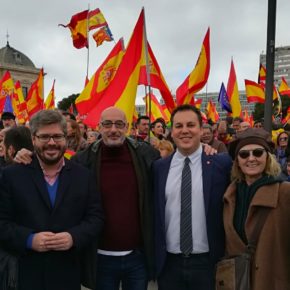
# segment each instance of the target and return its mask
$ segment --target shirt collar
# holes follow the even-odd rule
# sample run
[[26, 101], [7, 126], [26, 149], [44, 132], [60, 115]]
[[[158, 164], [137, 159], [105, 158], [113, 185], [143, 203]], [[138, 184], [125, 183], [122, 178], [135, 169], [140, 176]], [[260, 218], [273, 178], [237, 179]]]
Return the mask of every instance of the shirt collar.
[[198, 148], [191, 154], [187, 156], [186, 156], [184, 155], [177, 149], [175, 154], [177, 159], [182, 161], [187, 157], [190, 159], [191, 163], [192, 163], [196, 160], [201, 158], [202, 150], [202, 145], [200, 144]]

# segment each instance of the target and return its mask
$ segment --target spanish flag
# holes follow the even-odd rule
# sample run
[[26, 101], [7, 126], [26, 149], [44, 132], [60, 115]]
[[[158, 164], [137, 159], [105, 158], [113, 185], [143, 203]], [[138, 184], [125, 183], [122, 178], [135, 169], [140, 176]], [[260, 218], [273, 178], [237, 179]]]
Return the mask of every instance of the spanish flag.
[[176, 100], [178, 105], [191, 103], [190, 102], [192, 95], [199, 91], [204, 87], [207, 82], [209, 74], [210, 68], [210, 30], [209, 27], [205, 36], [201, 50], [196, 64], [194, 69], [177, 89], [176, 92]]
[[55, 100], [54, 89], [55, 81], [54, 79], [53, 84], [48, 96], [47, 97], [44, 104], [45, 109], [49, 109], [51, 110], [55, 109]]
[[290, 96], [290, 88], [287, 83], [284, 77], [282, 77], [282, 79], [281, 83], [279, 87], [279, 93], [282, 95], [286, 95]]
[[228, 80], [227, 89], [227, 94], [229, 98], [229, 102], [231, 106], [232, 112], [232, 116], [235, 117], [240, 117], [242, 112], [241, 110], [241, 106], [239, 96], [238, 86], [237, 81], [235, 69], [234, 64], [232, 59], [231, 64], [230, 71]]
[[98, 124], [102, 111], [110, 106], [114, 106], [124, 111], [126, 115], [128, 122], [132, 121], [135, 105], [135, 101], [142, 59], [144, 32], [144, 10], [142, 10], [130, 40], [125, 53], [114, 78], [107, 89], [102, 96], [101, 102], [98, 102], [94, 108], [88, 113], [87, 117], [84, 121], [86, 124], [94, 128]]
[[266, 80], [266, 69], [261, 63], [260, 66], [258, 78], [258, 83], [261, 84], [265, 84]]
[[96, 46], [100, 46], [104, 41], [108, 41], [109, 42], [113, 40], [113, 36], [108, 26], [103, 26], [105, 27], [102, 27], [92, 35], [92, 36], [96, 43]]
[[12, 105], [15, 106], [14, 111], [19, 122], [19, 123], [24, 124], [28, 120], [27, 105], [23, 95], [23, 93], [20, 82], [18, 80], [15, 84], [15, 89], [12, 100]]
[[[147, 42], [148, 46], [149, 67], [150, 81], [150, 85], [154, 88], [158, 89], [169, 111], [172, 112], [176, 105], [173, 98], [171, 93], [162, 73], [158, 63], [156, 59], [149, 43], [150, 42]], [[140, 72], [139, 83], [140, 84], [149, 85], [147, 78], [146, 63], [146, 59], [144, 54]]]
[[265, 97], [264, 86], [253, 81], [245, 79], [245, 86], [247, 99], [248, 103], [254, 102], [255, 103], [264, 103], [265, 101]]
[[84, 89], [75, 101], [75, 104], [79, 113], [82, 115], [86, 114], [94, 108], [102, 98], [103, 95], [108, 87], [111, 83], [115, 76], [122, 59], [124, 55], [123, 39], [120, 39], [117, 43], [104, 61], [95, 73], [87, 84]]
[[6, 97], [7, 95], [11, 96], [13, 94], [14, 88], [14, 83], [12, 79], [11, 75], [9, 71], [6, 71], [4, 75], [0, 81], [0, 112], [2, 112], [5, 104]]
[[38, 77], [35, 82], [31, 85], [30, 89], [29, 89], [26, 101], [27, 105], [27, 109], [29, 117], [30, 117], [35, 113], [43, 109], [43, 81], [44, 75], [43, 68], [42, 68], [39, 73]]
[[206, 112], [207, 118], [213, 122], [214, 123], [216, 123], [219, 119], [219, 115], [216, 109], [216, 107], [214, 103], [210, 100], [207, 105]]

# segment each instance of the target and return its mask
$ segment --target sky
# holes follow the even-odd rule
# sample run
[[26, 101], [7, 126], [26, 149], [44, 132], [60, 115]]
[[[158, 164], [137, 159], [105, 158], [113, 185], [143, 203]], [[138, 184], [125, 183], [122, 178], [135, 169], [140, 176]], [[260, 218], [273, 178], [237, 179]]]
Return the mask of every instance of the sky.
[[[29, 57], [38, 68], [44, 67], [46, 73], [44, 85], [44, 95], [48, 95], [54, 79], [56, 79], [55, 92], [57, 102], [72, 94], [81, 92], [84, 86], [85, 77], [87, 68], [87, 48], [77, 49], [73, 47], [69, 29], [57, 26], [61, 23], [65, 24], [69, 23], [71, 16], [83, 10], [100, 8], [108, 23], [116, 41], [123, 36], [127, 44], [142, 8], [145, 7], [147, 37], [169, 87], [173, 93], [193, 69], [196, 63], [207, 28], [210, 27], [211, 66], [207, 87], [207, 92], [219, 92], [221, 82], [227, 83], [231, 61], [233, 57], [237, 76], [239, 90], [244, 90], [244, 79], [257, 80], [260, 53], [266, 53], [268, 1], [264, 0], [155, 0], [105, 0], [93, 1], [71, 0], [27, 0], [23, 1], [11, 0], [1, 0], [0, 35], [0, 48], [6, 45], [8, 30], [10, 46], [20, 51]], [[290, 0], [277, 0], [276, 33], [276, 47], [290, 45]], [[114, 46], [114, 42], [105, 42], [102, 46], [96, 47], [91, 32], [90, 37], [89, 64], [89, 77], [93, 74]], [[139, 88], [137, 102], [141, 105], [144, 88]], [[205, 88], [200, 92], [206, 92]]]

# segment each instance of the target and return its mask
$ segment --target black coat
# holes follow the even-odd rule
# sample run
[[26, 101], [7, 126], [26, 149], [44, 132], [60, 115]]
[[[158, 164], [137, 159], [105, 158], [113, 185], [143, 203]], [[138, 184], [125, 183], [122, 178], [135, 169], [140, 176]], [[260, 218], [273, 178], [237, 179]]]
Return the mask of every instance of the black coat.
[[[94, 180], [87, 169], [66, 160], [60, 174], [55, 204], [52, 208], [44, 177], [36, 157], [30, 165], [13, 165], [4, 169], [0, 185], [0, 241], [5, 249], [13, 253], [19, 257], [19, 289], [28, 290], [69, 290], [80, 289], [81, 277], [81, 260], [80, 253], [96, 239], [101, 230], [103, 223], [103, 215]], [[27, 238], [30, 234], [44, 231], [59, 232], [69, 232], [73, 239], [73, 247], [67, 251], [50, 251], [41, 253], [26, 249]]]
[[[146, 263], [149, 278], [153, 278], [154, 268], [154, 251], [153, 228], [153, 209], [154, 211], [153, 201], [152, 166], [153, 162], [154, 161], [160, 158], [159, 152], [146, 142], [140, 142], [127, 137], [126, 140], [131, 155], [137, 178], [139, 191], [139, 198], [140, 222]], [[101, 139], [91, 145], [85, 150], [72, 157], [72, 160], [83, 165], [92, 170], [93, 174], [96, 178], [97, 185], [100, 186], [100, 162], [101, 158], [100, 149]]]

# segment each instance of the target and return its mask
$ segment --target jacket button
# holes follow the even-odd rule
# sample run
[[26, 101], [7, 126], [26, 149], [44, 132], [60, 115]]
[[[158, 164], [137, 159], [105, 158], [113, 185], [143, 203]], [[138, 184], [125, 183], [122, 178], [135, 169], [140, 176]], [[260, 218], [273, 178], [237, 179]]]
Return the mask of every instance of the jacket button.
[[257, 271], [259, 268], [259, 267], [256, 263], [255, 268]]

